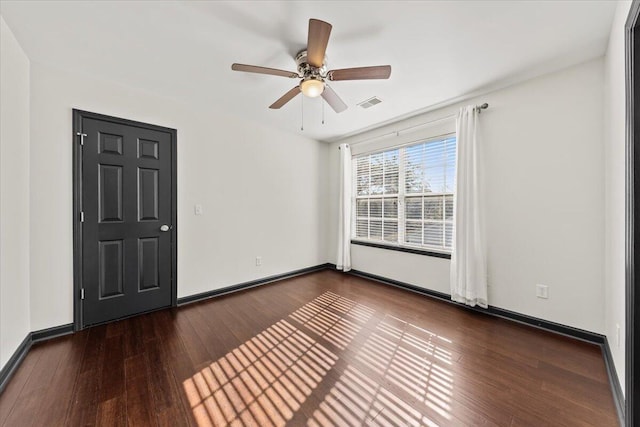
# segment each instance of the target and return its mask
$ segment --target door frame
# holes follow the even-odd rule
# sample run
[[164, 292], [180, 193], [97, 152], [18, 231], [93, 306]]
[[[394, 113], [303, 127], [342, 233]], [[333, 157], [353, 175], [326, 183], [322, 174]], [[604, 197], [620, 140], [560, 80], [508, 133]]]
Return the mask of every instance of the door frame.
[[625, 27], [625, 50], [626, 68], [625, 72], [626, 94], [626, 212], [625, 230], [626, 238], [626, 261], [625, 294], [626, 298], [625, 387], [625, 426], [634, 426], [640, 418], [640, 367], [637, 360], [640, 356], [640, 287], [638, 281], [640, 277], [640, 90], [640, 22], [640, 1], [636, 0], [632, 3]]
[[171, 231], [171, 307], [177, 306], [177, 133], [176, 129], [100, 114], [73, 108], [72, 130], [73, 160], [73, 214], [72, 218], [73, 230], [73, 293], [74, 331], [78, 331], [84, 328], [83, 310], [81, 294], [83, 286], [82, 280], [83, 262], [82, 244], [83, 232], [81, 219], [82, 205], [82, 177], [83, 173], [81, 136], [82, 130], [82, 120], [86, 118], [99, 120], [161, 132], [168, 133], [171, 138], [171, 178], [172, 182], [171, 189]]

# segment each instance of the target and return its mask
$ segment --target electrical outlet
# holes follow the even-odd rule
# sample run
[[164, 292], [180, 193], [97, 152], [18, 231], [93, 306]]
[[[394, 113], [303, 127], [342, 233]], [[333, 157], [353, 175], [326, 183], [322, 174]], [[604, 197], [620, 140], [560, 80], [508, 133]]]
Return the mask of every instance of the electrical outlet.
[[195, 205], [194, 206], [194, 211], [195, 215], [202, 215], [203, 213], [203, 209], [202, 205], [198, 204], [197, 204]]
[[260, 256], [256, 256], [256, 266], [261, 266], [262, 264], [262, 257]]
[[616, 324], [616, 344], [619, 349], [620, 347], [620, 325], [618, 324]]
[[536, 297], [544, 299], [548, 299], [548, 286], [540, 284], [536, 284]]

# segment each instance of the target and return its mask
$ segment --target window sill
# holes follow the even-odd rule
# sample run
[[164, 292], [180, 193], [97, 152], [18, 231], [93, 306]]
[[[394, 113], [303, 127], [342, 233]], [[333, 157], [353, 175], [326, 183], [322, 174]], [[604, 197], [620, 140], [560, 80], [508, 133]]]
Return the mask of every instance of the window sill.
[[451, 254], [447, 253], [432, 251], [426, 249], [422, 249], [388, 245], [377, 243], [365, 241], [355, 240], [351, 239], [351, 244], [371, 247], [390, 250], [409, 253], [428, 256], [447, 259], [451, 259]]

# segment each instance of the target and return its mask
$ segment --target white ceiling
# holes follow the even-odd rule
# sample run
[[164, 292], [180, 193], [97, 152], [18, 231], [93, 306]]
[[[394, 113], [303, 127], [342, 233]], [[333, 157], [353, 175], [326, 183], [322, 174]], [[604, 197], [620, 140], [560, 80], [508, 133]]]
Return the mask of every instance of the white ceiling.
[[[306, 46], [308, 18], [322, 19], [334, 25], [327, 51], [329, 69], [388, 64], [392, 65], [391, 79], [383, 80], [333, 82], [332, 86], [350, 108], [339, 115], [325, 106], [325, 125], [321, 124], [321, 99], [304, 99], [304, 135], [327, 141], [470, 94], [483, 92], [587, 60], [604, 54], [616, 3], [612, 1], [463, 1], [459, 2], [337, 1], [296, 2], [292, 1], [178, 2], [158, 1], [127, 2], [121, 1], [18, 2], [2, 0], [0, 12], [31, 60], [88, 74], [170, 98], [213, 113], [222, 111], [292, 132], [300, 132], [302, 95], [279, 110], [269, 110], [268, 106], [296, 84], [295, 80], [280, 77], [234, 72], [229, 69], [233, 61], [295, 71], [294, 55]], [[382, 103], [365, 111], [355, 105], [374, 95], [382, 99]]]

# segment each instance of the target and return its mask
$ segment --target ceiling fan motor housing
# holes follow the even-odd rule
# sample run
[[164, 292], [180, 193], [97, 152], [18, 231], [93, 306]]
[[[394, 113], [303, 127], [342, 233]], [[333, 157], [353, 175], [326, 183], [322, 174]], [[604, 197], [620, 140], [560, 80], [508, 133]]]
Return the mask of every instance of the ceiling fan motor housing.
[[326, 77], [327, 67], [327, 58], [325, 55], [323, 62], [322, 67], [318, 68], [311, 66], [307, 61], [307, 49], [301, 51], [296, 55], [295, 59], [297, 66], [298, 72], [303, 78], [312, 77], [322, 80]]

